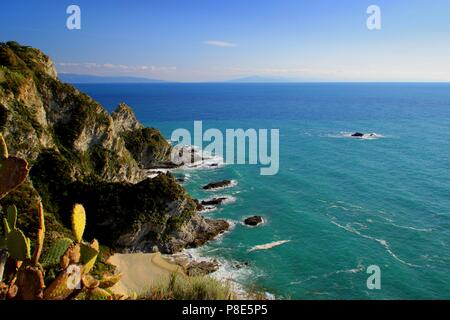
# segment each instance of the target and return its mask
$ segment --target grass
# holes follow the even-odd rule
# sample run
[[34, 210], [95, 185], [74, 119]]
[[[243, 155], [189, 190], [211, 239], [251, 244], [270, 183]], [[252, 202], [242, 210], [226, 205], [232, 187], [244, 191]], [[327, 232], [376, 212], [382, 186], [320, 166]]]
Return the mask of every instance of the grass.
[[208, 276], [195, 276], [191, 277], [172, 274], [172, 275], [151, 288], [149, 293], [143, 295], [138, 299], [149, 300], [231, 300], [235, 298], [233, 293], [229, 284], [221, 282]]

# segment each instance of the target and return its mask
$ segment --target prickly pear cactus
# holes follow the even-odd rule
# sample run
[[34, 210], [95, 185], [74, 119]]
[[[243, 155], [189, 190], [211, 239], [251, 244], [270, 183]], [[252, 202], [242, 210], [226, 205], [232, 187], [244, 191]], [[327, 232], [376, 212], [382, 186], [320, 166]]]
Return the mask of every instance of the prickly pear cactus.
[[61, 259], [61, 258], [67, 250], [72, 244], [73, 242], [74, 241], [68, 238], [60, 238], [55, 241], [51, 246], [49, 250], [45, 252], [44, 253], [41, 260], [41, 264], [46, 268], [52, 266], [58, 265], [60, 263]]
[[95, 264], [97, 257], [99, 253], [99, 245], [98, 241], [94, 239], [91, 244], [81, 244], [81, 263], [84, 264], [83, 273], [88, 273], [91, 271]]
[[0, 134], [0, 199], [19, 186], [24, 182], [27, 177], [29, 169], [27, 161], [23, 159], [15, 157], [10, 157], [4, 140], [2, 134]]
[[14, 229], [16, 228], [17, 216], [17, 210], [16, 206], [13, 205], [7, 209], [7, 222], [10, 229]]
[[11, 257], [17, 261], [22, 261], [30, 259], [30, 241], [24, 234], [21, 230], [17, 229], [13, 229], [8, 233], [6, 241], [9, 253]]
[[63, 300], [67, 298], [77, 289], [81, 289], [81, 268], [76, 265], [71, 265], [58, 275], [56, 279], [45, 289], [44, 294], [44, 300]]
[[88, 291], [87, 298], [89, 300], [112, 300], [112, 296], [111, 293], [110, 293], [104, 289], [98, 287], [96, 288]]
[[35, 249], [33, 255], [33, 262], [35, 265], [38, 264], [43, 248], [44, 244], [45, 232], [45, 225], [44, 214], [42, 204], [40, 201], [38, 206], [39, 220], [39, 225], [35, 247]]
[[77, 264], [80, 262], [81, 252], [81, 248], [80, 244], [76, 243], [72, 243], [61, 258], [60, 263], [61, 268], [64, 269], [68, 268], [68, 266], [73, 264]]
[[4, 234], [3, 236], [0, 236], [0, 248], [6, 248], [6, 239], [7, 235], [11, 230], [9, 226], [8, 222], [6, 218], [3, 218], [3, 222]]
[[72, 229], [76, 242], [79, 243], [83, 240], [82, 239], [86, 223], [86, 215], [85, 210], [83, 206], [79, 204], [76, 204], [73, 209], [72, 216]]
[[27, 261], [22, 264], [17, 273], [17, 278], [15, 283], [18, 289], [17, 296], [14, 298], [22, 300], [36, 300], [43, 299], [43, 294], [45, 286], [44, 279], [44, 272], [41, 266]]
[[7, 233], [10, 232], [10, 227], [7, 219], [5, 218], [3, 218], [4, 231], [5, 235], [5, 237]]
[[100, 280], [99, 287], [104, 289], [112, 287], [117, 283], [119, 282], [123, 275], [124, 274], [120, 273], [115, 275], [107, 277], [104, 277]]

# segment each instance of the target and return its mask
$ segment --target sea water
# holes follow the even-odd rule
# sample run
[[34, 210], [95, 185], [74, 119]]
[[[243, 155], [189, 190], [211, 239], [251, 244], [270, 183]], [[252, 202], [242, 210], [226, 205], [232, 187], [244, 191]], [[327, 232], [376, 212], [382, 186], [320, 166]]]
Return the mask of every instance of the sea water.
[[[193, 120], [202, 120], [204, 128], [229, 128], [280, 129], [280, 169], [276, 176], [262, 176], [256, 165], [227, 165], [216, 168], [178, 170], [174, 174], [185, 179], [184, 185], [194, 198], [207, 199], [216, 196], [227, 196], [233, 200], [203, 214], [209, 218], [222, 218], [232, 222], [231, 230], [206, 246], [192, 251], [194, 255], [219, 259], [223, 265], [219, 276], [232, 278], [245, 287], [269, 292], [280, 298], [303, 299], [431, 299], [450, 298], [450, 84], [395, 84], [391, 83], [343, 84], [116, 84], [76, 85], [111, 111], [122, 101], [130, 105], [141, 122], [148, 126], [159, 128], [168, 139], [175, 128], [193, 129]], [[381, 290], [369, 290], [367, 284], [367, 267], [377, 265], [381, 271]], [[204, 191], [201, 187], [207, 183], [231, 178], [237, 182], [234, 187], [215, 191]], [[266, 223], [257, 227], [246, 227], [241, 221], [252, 215], [261, 215]], [[351, 138], [350, 134], [357, 131], [377, 134], [369, 139]], [[250, 250], [254, 247], [271, 243], [280, 244], [263, 250]]]

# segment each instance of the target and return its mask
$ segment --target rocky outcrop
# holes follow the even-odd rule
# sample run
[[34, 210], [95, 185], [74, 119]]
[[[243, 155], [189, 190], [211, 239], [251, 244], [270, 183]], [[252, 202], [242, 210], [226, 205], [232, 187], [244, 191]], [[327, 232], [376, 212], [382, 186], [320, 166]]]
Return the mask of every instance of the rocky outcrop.
[[141, 168], [145, 169], [167, 167], [174, 167], [170, 160], [171, 146], [158, 130], [153, 128], [146, 128], [138, 121], [130, 107], [123, 103], [122, 102], [112, 114], [112, 118], [114, 122], [114, 128], [116, 133], [124, 140], [126, 148], [130, 151], [131, 155]]
[[263, 218], [260, 216], [251, 216], [253, 217], [246, 218], [244, 221], [245, 224], [251, 226], [256, 226], [264, 222]]
[[364, 135], [364, 134], [360, 132], [356, 132], [350, 135], [353, 137], [363, 137]]
[[222, 204], [226, 199], [227, 201], [227, 197], [216, 197], [218, 198], [214, 198], [207, 200], [203, 200], [199, 203], [203, 206], [216, 206]]
[[[155, 246], [165, 252], [177, 251], [186, 246], [195, 246], [212, 238], [227, 228], [227, 223], [223, 221], [212, 221], [204, 219], [196, 213], [196, 204], [171, 175], [159, 175], [153, 179], [147, 179], [148, 173], [144, 169], [161, 165], [171, 165], [169, 160], [171, 147], [158, 130], [144, 127], [136, 118], [131, 108], [122, 103], [111, 115], [98, 103], [72, 86], [59, 81], [51, 59], [36, 49], [22, 46], [14, 42], [0, 43], [0, 126], [11, 154], [25, 158], [29, 162], [31, 169], [28, 181], [1, 201], [0, 205], [15, 204], [32, 218], [37, 197], [41, 197], [48, 217], [48, 233], [65, 231], [70, 222], [67, 216], [73, 203], [83, 203], [87, 209], [89, 222], [86, 236], [91, 237], [95, 236], [104, 244], [123, 250], [149, 250]], [[25, 218], [20, 222], [24, 230], [33, 234], [33, 230], [27, 230], [27, 225], [36, 225]]]
[[116, 109], [111, 115], [114, 123], [114, 130], [116, 134], [121, 134], [125, 132], [139, 130], [145, 128], [137, 119], [134, 113], [130, 107], [124, 103], [120, 103]]
[[209, 190], [223, 188], [228, 187], [232, 185], [232, 181], [230, 180], [222, 180], [224, 181], [213, 182], [208, 184], [204, 186], [203, 187], [204, 190]]
[[193, 276], [206, 275], [214, 272], [218, 270], [220, 266], [219, 262], [216, 260], [213, 260], [209, 261], [193, 261], [188, 265], [186, 269], [189, 276]]

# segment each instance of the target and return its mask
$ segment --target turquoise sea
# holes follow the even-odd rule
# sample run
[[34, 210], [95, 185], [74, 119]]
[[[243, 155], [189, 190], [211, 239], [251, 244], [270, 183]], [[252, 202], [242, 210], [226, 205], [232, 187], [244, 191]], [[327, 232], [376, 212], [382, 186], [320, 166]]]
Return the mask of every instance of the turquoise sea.
[[[262, 289], [281, 297], [295, 299], [449, 299], [450, 290], [450, 84], [328, 84], [116, 84], [76, 85], [112, 111], [121, 100], [132, 106], [139, 120], [149, 126], [158, 127], [168, 139], [175, 128], [193, 129], [193, 120], [202, 120], [204, 128], [256, 128], [280, 128], [280, 170], [276, 176], [261, 176], [257, 165], [229, 165], [215, 169], [191, 170], [175, 173], [186, 178], [185, 186], [194, 198], [203, 199], [218, 195], [230, 195], [235, 200], [204, 216], [227, 219], [233, 223], [232, 231], [194, 252], [199, 255], [217, 258], [226, 265], [221, 272], [248, 287]], [[368, 290], [366, 268], [375, 264], [381, 269], [381, 290]], [[235, 187], [214, 192], [201, 190], [202, 185], [222, 179], [233, 179], [238, 182]], [[262, 215], [266, 221], [264, 225], [254, 228], [243, 226], [242, 219], [252, 215]], [[375, 133], [384, 136], [377, 139], [351, 139], [345, 134], [356, 131]], [[272, 249], [249, 252], [251, 247], [281, 240], [290, 241]]]

